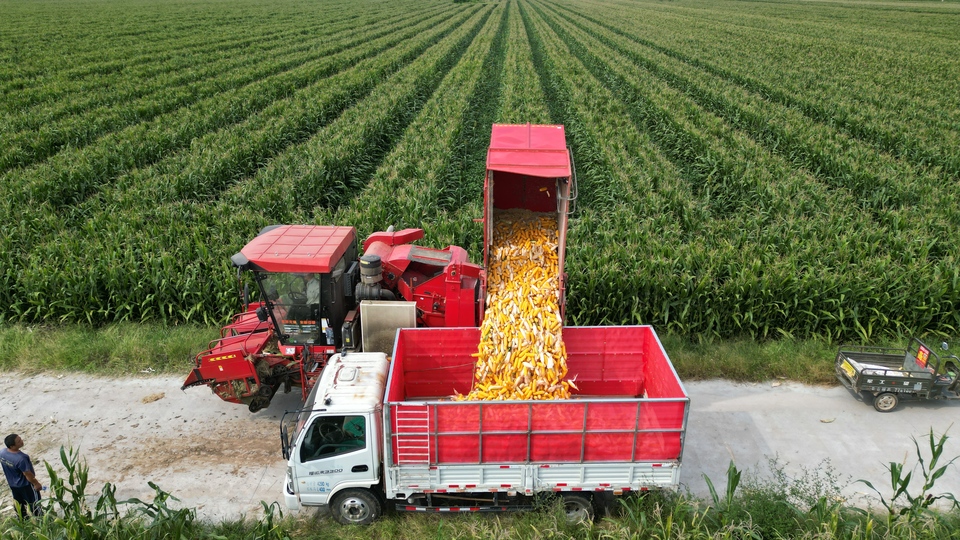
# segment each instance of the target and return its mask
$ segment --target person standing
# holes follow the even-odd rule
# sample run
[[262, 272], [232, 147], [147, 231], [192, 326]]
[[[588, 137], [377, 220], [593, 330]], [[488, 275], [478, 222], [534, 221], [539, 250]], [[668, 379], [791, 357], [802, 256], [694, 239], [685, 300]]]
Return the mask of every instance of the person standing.
[[40, 492], [43, 488], [41, 484], [35, 475], [33, 464], [29, 456], [20, 450], [24, 445], [22, 438], [16, 434], [11, 434], [4, 438], [5, 448], [0, 451], [0, 464], [15, 500], [19, 504], [18, 513], [21, 517], [30, 515], [39, 516], [43, 513], [40, 506]]

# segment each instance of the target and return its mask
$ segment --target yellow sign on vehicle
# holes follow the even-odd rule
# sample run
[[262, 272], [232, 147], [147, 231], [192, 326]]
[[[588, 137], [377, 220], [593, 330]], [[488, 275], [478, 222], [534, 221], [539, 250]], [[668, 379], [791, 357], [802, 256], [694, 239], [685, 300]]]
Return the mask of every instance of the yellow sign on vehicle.
[[841, 364], [841, 368], [851, 379], [855, 377], [855, 370], [852, 365], [848, 362], [845, 358]]

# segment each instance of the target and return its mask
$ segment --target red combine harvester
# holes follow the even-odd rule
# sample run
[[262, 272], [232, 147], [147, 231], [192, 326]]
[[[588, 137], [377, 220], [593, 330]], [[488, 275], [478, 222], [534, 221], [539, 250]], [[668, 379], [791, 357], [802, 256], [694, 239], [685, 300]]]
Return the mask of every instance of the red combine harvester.
[[[354, 227], [331, 226], [279, 225], [265, 228], [231, 260], [239, 271], [251, 271], [261, 301], [252, 303], [221, 330], [221, 337], [195, 357], [195, 367], [181, 388], [208, 385], [222, 400], [247, 405], [252, 413], [267, 406], [279, 388], [300, 387], [305, 399], [330, 357], [337, 352], [381, 352], [391, 355], [397, 328], [414, 327], [477, 327], [483, 318], [486, 279], [482, 267], [469, 262], [465, 249], [453, 245], [441, 250], [412, 245], [425, 235], [421, 228], [374, 233], [363, 242], [363, 256], [358, 259], [357, 235]], [[576, 196], [575, 180], [562, 126], [493, 125], [484, 190], [484, 263], [493, 240], [494, 211], [517, 208], [555, 214], [559, 223], [559, 262], [562, 277], [568, 216]], [[563, 281], [560, 303], [563, 310]]]
[[182, 387], [209, 385], [225, 401], [246, 404], [253, 413], [267, 406], [281, 385], [288, 391], [294, 386], [302, 387], [305, 396], [329, 357], [338, 351], [377, 350], [389, 352], [396, 328], [403, 326], [477, 326], [480, 320], [481, 266], [470, 264], [464, 249], [453, 246], [440, 250], [411, 245], [424, 236], [421, 228], [373, 233], [363, 244], [364, 256], [357, 259], [356, 230], [352, 227], [282, 225], [265, 228], [231, 260], [240, 271], [251, 271], [262, 301], [251, 304], [220, 332], [222, 336], [196, 357], [196, 366]]

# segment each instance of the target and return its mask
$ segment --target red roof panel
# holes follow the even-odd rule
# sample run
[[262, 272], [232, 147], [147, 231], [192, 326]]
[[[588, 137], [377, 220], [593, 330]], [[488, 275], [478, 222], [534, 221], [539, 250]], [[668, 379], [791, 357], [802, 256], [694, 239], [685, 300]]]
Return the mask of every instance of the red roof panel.
[[492, 128], [491, 139], [487, 157], [487, 169], [502, 172], [508, 172], [540, 177], [555, 178], [571, 176], [570, 157], [566, 144], [564, 127], [560, 125], [504, 125], [494, 124]]
[[244, 247], [241, 251], [250, 262], [261, 270], [271, 272], [314, 272], [329, 273], [356, 238], [356, 230], [352, 227], [289, 225], [284, 225], [259, 235]]

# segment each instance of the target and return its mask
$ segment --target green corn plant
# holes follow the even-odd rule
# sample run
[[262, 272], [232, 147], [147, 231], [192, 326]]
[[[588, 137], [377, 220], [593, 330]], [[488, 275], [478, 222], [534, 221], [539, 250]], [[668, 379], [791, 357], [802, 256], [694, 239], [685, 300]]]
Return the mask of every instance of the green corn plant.
[[[0, 172], [9, 168], [28, 165], [30, 160], [46, 157], [70, 140], [75, 146], [126, 123], [141, 122], [184, 105], [187, 99], [203, 98], [211, 93], [211, 87], [217, 91], [250, 83], [266, 75], [288, 69], [314, 59], [302, 53], [315, 53], [318, 43], [289, 40], [298, 30], [287, 29], [258, 42], [258, 50], [250, 54], [236, 55], [237, 50], [250, 47], [252, 38], [231, 36], [209, 42], [205, 48], [183, 46], [181, 55], [151, 55], [150, 73], [155, 76], [145, 84], [114, 88], [113, 92], [96, 92], [103, 84], [103, 80], [84, 81], [83, 92], [73, 99], [65, 99], [52, 103], [46, 101], [29, 108], [9, 120], [11, 128], [21, 130], [0, 145]], [[396, 28], [386, 13], [373, 11], [360, 19], [342, 18], [324, 26], [326, 37], [335, 43], [333, 53], [338, 48], [347, 48], [369, 41], [378, 34], [393, 32]], [[68, 95], [68, 89], [77, 84], [73, 81], [66, 81], [57, 91]], [[402, 21], [420, 14], [402, 14], [392, 19]], [[128, 67], [146, 59], [132, 58], [127, 61]], [[183, 70], [192, 65], [204, 65], [201, 69]], [[338, 43], [342, 37], [352, 38]], [[369, 30], [375, 30], [375, 35], [369, 35]], [[256, 64], [253, 70], [245, 69]]]
[[120, 503], [134, 506], [128, 516], [143, 527], [143, 539], [160, 540], [170, 538], [198, 538], [206, 535], [201, 525], [197, 520], [196, 510], [188, 508], [172, 508], [169, 502], [175, 502], [180, 500], [166, 492], [153, 482], [147, 483], [155, 492], [153, 502], [147, 502], [134, 497]]
[[61, 463], [66, 471], [66, 477], [59, 474], [51, 464], [44, 462], [50, 481], [49, 498], [41, 501], [44, 511], [43, 517], [38, 519], [19, 521], [5, 532], [12, 538], [63, 538], [71, 540], [79, 540], [109, 538], [120, 538], [124, 530], [115, 494], [115, 488], [109, 483], [105, 484], [95, 505], [91, 507], [87, 500], [88, 468], [85, 462], [81, 460], [77, 451], [72, 448], [68, 449], [61, 447], [60, 452]]
[[461, 228], [456, 241], [451, 235], [450, 226], [438, 231], [434, 223], [424, 217], [439, 215], [445, 210], [459, 208], [461, 195], [452, 193], [459, 190], [464, 163], [457, 154], [469, 150], [457, 148], [464, 145], [465, 131], [472, 129], [464, 124], [464, 119], [471, 116], [482, 117], [490, 106], [490, 95], [498, 86], [492, 88], [487, 79], [498, 82], [496, 63], [490, 63], [501, 55], [505, 20], [503, 9], [493, 14], [459, 61], [445, 77], [421, 112], [405, 130], [404, 135], [372, 174], [363, 192], [337, 209], [326, 209], [320, 213], [324, 222], [352, 223], [364, 234], [382, 229], [388, 223], [399, 227], [416, 226], [426, 229], [430, 244], [440, 247], [455, 243], [469, 234]]
[[251, 533], [253, 539], [258, 540], [289, 540], [290, 537], [283, 522], [283, 513], [279, 504], [275, 502], [268, 505], [265, 501], [261, 501], [264, 515], [255, 524]]
[[741, 480], [742, 472], [736, 467], [734, 462], [731, 460], [728, 466], [727, 473], [727, 483], [723, 498], [720, 497], [713, 483], [707, 475], [702, 475], [707, 485], [711, 497], [712, 507], [716, 516], [712, 518], [717, 525], [722, 528], [732, 525], [734, 522], [736, 506], [736, 492]]
[[[937, 513], [930, 512], [931, 508], [940, 500], [947, 501], [954, 510], [960, 509], [960, 503], [951, 492], [936, 494], [932, 492], [938, 479], [942, 477], [958, 458], [956, 457], [942, 464], [944, 445], [948, 439], [946, 432], [936, 439], [931, 427], [928, 435], [929, 461], [925, 461], [923, 453], [916, 438], [912, 438], [917, 456], [917, 466], [909, 470], [904, 463], [890, 462], [887, 468], [889, 473], [891, 494], [888, 500], [870, 481], [858, 480], [879, 495], [881, 504], [887, 511], [888, 526], [892, 526], [900, 522], [910, 525], [926, 517], [938, 517]], [[923, 482], [918, 491], [911, 492], [911, 484], [918, 469]]]

